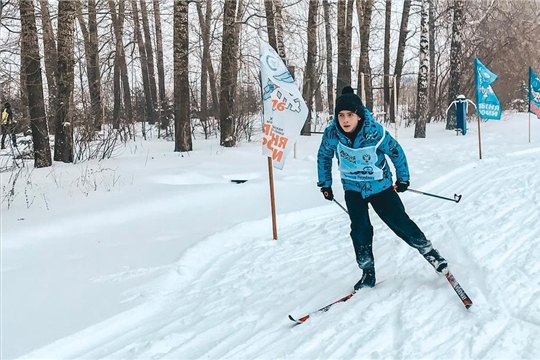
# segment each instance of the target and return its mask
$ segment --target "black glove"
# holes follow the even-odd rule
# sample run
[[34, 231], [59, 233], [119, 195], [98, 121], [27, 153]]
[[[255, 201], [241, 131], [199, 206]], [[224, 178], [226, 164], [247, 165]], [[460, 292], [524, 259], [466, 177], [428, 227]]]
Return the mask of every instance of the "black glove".
[[322, 187], [321, 190], [325, 199], [331, 201], [334, 199], [333, 192], [331, 187]]
[[405, 181], [397, 180], [395, 184], [395, 189], [398, 193], [405, 192], [408, 188], [410, 184], [410, 182], [409, 181]]

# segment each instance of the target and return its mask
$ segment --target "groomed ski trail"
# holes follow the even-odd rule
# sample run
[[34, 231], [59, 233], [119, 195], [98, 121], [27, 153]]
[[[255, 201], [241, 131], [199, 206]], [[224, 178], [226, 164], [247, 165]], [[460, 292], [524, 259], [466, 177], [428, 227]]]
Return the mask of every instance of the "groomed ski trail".
[[[532, 225], [540, 223], [540, 202], [537, 151], [530, 151], [469, 164], [418, 189], [448, 195], [468, 184], [459, 205], [406, 192], [402, 197], [409, 214], [448, 260], [452, 271], [476, 305], [466, 311], [443, 276], [437, 274], [421, 256], [399, 239], [371, 212], [375, 234], [374, 249], [379, 286], [359, 294], [299, 327], [292, 326], [286, 314], [302, 314], [322, 306], [349, 292], [362, 273], [355, 265], [347, 215], [334, 204], [278, 216], [279, 241], [271, 241], [271, 220], [244, 223], [212, 236], [188, 250], [160, 281], [132, 296], [148, 299], [145, 304], [28, 354], [24, 358], [177, 359], [256, 359], [435, 358], [540, 358], [540, 316], [540, 245], [540, 227]], [[511, 174], [514, 166], [521, 166], [535, 183], [527, 183]], [[494, 213], [487, 223], [461, 214]]]

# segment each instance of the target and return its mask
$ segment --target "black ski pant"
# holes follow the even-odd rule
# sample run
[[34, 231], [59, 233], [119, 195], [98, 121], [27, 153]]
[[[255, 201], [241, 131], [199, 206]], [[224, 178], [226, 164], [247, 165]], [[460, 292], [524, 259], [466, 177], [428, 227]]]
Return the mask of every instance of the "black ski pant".
[[392, 231], [409, 245], [418, 250], [422, 255], [428, 252], [433, 248], [431, 243], [415, 223], [409, 217], [400, 198], [393, 188], [388, 189], [364, 199], [359, 192], [349, 190], [345, 191], [345, 200], [348, 210], [351, 223], [351, 236], [355, 252], [358, 265], [362, 270], [374, 270], [374, 260], [372, 248], [373, 238], [373, 227], [370, 221], [368, 207], [370, 203], [374, 210], [382, 220]]

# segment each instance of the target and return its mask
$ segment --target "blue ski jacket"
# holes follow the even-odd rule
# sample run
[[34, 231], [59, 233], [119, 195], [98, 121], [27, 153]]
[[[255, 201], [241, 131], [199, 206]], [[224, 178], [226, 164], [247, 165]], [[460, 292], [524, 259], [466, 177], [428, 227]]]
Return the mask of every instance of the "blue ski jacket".
[[[339, 159], [337, 152], [337, 148], [339, 143], [353, 149], [364, 148], [377, 145], [380, 141], [380, 143], [376, 150], [377, 157], [376, 166], [383, 170], [383, 177], [379, 180], [364, 181], [347, 179], [342, 177], [341, 181], [344, 189], [359, 192], [365, 198], [383, 191], [387, 189], [393, 185], [392, 174], [386, 156], [392, 161], [396, 171], [396, 176], [399, 181], [408, 181], [410, 176], [406, 156], [400, 144], [384, 129], [382, 125], [375, 121], [369, 111], [365, 108], [363, 124], [354, 141], [350, 140], [343, 132], [340, 127], [336, 116], [332, 123], [325, 129], [318, 152], [317, 160], [318, 172], [318, 181], [317, 185], [320, 187], [328, 187], [332, 185], [332, 163], [334, 155]], [[361, 171], [361, 165], [357, 169]]]

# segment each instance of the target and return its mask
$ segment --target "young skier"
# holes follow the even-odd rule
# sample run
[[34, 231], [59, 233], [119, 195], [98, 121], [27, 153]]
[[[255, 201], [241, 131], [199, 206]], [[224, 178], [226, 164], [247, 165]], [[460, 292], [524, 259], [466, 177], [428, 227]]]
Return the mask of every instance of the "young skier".
[[[351, 223], [351, 236], [358, 266], [363, 272], [361, 279], [354, 285], [354, 290], [374, 286], [376, 282], [374, 260], [372, 248], [373, 238], [373, 228], [369, 219], [368, 204], [370, 204], [378, 215], [392, 231], [412, 247], [418, 250], [424, 257], [439, 273], [447, 267], [447, 263], [419, 228], [408, 216], [397, 192], [405, 192], [409, 185], [409, 170], [405, 154], [399, 143], [385, 130], [381, 124], [377, 123], [350, 86], [343, 88], [342, 94], [336, 101], [334, 121], [325, 129], [318, 153], [318, 184], [326, 200], [333, 201], [332, 180], [332, 159], [336, 155], [342, 183], [345, 193], [345, 200]], [[395, 167], [397, 180], [394, 187], [392, 183], [392, 174], [386, 157], [391, 160]]]

